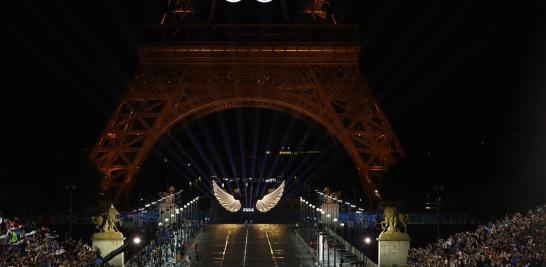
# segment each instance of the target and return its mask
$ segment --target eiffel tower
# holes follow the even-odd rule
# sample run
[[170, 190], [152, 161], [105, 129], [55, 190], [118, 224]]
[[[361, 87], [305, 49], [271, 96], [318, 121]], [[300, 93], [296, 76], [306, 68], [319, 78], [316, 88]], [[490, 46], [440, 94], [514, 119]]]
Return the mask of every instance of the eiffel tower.
[[[116, 199], [127, 194], [141, 165], [154, 144], [172, 127], [180, 122], [195, 120], [205, 115], [229, 109], [248, 107], [269, 109], [283, 112], [319, 123], [339, 141], [350, 156], [359, 174], [361, 183], [371, 203], [381, 199], [381, 193], [377, 185], [382, 173], [394, 162], [403, 155], [403, 151], [384, 114], [379, 107], [359, 70], [359, 41], [358, 26], [337, 24], [331, 13], [324, 9], [326, 0], [306, 0], [303, 10], [311, 22], [304, 24], [213, 24], [217, 0], [212, 1], [209, 23], [189, 23], [188, 19], [195, 11], [189, 0], [169, 1], [169, 7], [158, 24], [146, 26], [141, 32], [139, 47], [140, 62], [136, 73], [89, 156], [98, 166], [103, 176], [100, 188], [109, 199]], [[282, 16], [286, 17], [285, 0], [281, 0]]]

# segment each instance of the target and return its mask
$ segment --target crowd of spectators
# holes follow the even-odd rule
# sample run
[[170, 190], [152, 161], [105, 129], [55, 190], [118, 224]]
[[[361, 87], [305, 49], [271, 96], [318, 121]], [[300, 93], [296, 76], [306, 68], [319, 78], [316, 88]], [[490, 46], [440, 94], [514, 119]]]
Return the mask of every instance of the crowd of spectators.
[[512, 214], [487, 225], [479, 226], [476, 231], [457, 233], [445, 239], [441, 239], [422, 248], [410, 249], [408, 262], [410, 266], [427, 267], [458, 267], [462, 266], [495, 267], [515, 266], [534, 267], [544, 267], [544, 234], [546, 230], [546, 205], [528, 211], [525, 215], [518, 213]]
[[0, 217], [0, 267], [9, 266], [43, 266], [47, 267], [60, 266], [87, 266], [92, 263], [97, 254], [90, 246], [80, 241], [72, 241], [60, 242], [57, 234], [46, 227], [38, 227], [31, 223], [30, 224], [24, 223], [20, 218], [8, 219]]
[[171, 225], [163, 225], [158, 228], [154, 238], [147, 243], [138, 253], [131, 258], [127, 264], [130, 267], [136, 266], [153, 267], [170, 267], [189, 266], [191, 261], [191, 252], [193, 252], [194, 260], [198, 260], [197, 248], [195, 244], [191, 244], [191, 241], [196, 238], [196, 234], [202, 225], [202, 223], [188, 221], [184, 223]]

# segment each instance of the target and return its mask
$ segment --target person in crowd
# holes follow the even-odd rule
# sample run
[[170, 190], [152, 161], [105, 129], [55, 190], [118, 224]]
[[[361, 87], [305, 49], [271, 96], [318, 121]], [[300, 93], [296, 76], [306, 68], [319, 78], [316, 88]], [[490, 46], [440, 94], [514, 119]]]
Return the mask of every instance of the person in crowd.
[[91, 265], [94, 257], [94, 251], [86, 244], [81, 241], [68, 241], [62, 242], [57, 240], [57, 236], [52, 234], [48, 228], [44, 227], [38, 228], [33, 223], [27, 224], [22, 220], [18, 218], [11, 220], [4, 218], [5, 226], [5, 234], [0, 235], [0, 266], [63, 266], [67, 267], [74, 266], [87, 266]]
[[546, 215], [545, 211], [546, 205], [528, 211], [525, 215], [518, 213], [507, 215], [503, 218], [484, 226], [480, 226], [473, 232], [468, 232], [457, 233], [445, 239], [441, 239], [434, 243], [421, 248], [410, 248], [408, 262], [410, 266], [429, 267], [455, 267], [466, 266], [489, 267], [497, 266], [501, 267], [514, 266], [541, 267], [544, 263], [545, 244], [544, 236], [546, 232]]
[[103, 264], [103, 258], [101, 257], [101, 253], [99, 248], [97, 248], [95, 254], [94, 265], [97, 266], [102, 266]]
[[179, 227], [172, 228], [166, 227], [160, 227], [153, 235], [154, 237], [150, 239], [150, 242], [146, 245], [128, 261], [127, 266], [166, 267], [190, 266], [192, 257], [189, 255], [195, 253], [195, 259], [197, 260], [199, 256], [197, 252], [198, 244], [188, 247], [188, 244], [192, 244], [193, 240], [194, 232], [199, 229], [201, 225], [197, 224], [193, 228], [191, 224], [184, 223]]

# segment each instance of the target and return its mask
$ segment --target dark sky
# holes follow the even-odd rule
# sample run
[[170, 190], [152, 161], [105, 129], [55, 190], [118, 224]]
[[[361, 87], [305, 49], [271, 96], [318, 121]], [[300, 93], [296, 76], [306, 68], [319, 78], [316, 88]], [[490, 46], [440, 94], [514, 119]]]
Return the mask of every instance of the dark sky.
[[[402, 199], [414, 210], [421, 208], [427, 192], [435, 182], [445, 185], [446, 209], [488, 216], [523, 208], [546, 202], [546, 65], [545, 19], [546, 5], [541, 1], [516, 1], [504, 3], [486, 3], [482, 1], [459, 1], [455, 3], [414, 3], [406, 1], [339, 1], [334, 6], [338, 22], [357, 23], [361, 24], [362, 46], [361, 69], [399, 137], [407, 156], [387, 174], [383, 188], [388, 197]], [[21, 2], [3, 9], [7, 14], [7, 30], [4, 34], [5, 51], [2, 113], [4, 125], [0, 141], [3, 152], [0, 193], [0, 210], [28, 209], [52, 206], [42, 200], [61, 201], [65, 199], [60, 185], [62, 181], [73, 180], [85, 187], [97, 178], [87, 157], [138, 65], [136, 50], [136, 34], [140, 25], [158, 21], [162, 8], [158, 1], [147, 0], [129, 1], [99, 1], [55, 1]], [[244, 22], [276, 20], [276, 1], [266, 6], [258, 6], [246, 0], [244, 5], [221, 7], [218, 19]]]

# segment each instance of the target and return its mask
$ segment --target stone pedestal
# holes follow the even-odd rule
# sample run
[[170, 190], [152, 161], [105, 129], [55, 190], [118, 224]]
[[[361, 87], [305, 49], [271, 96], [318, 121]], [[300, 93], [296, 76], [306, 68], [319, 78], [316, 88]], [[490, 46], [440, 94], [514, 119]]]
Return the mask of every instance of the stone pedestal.
[[379, 243], [378, 267], [398, 267], [407, 266], [408, 253], [410, 246], [410, 239], [407, 233], [396, 232], [387, 232], [380, 234], [378, 239]]
[[[121, 232], [98, 232], [93, 235], [91, 239], [93, 248], [99, 248], [101, 253], [101, 257], [104, 257], [124, 244], [124, 238]], [[124, 253], [120, 253], [115, 257], [107, 263], [111, 265], [117, 267], [124, 267]]]

